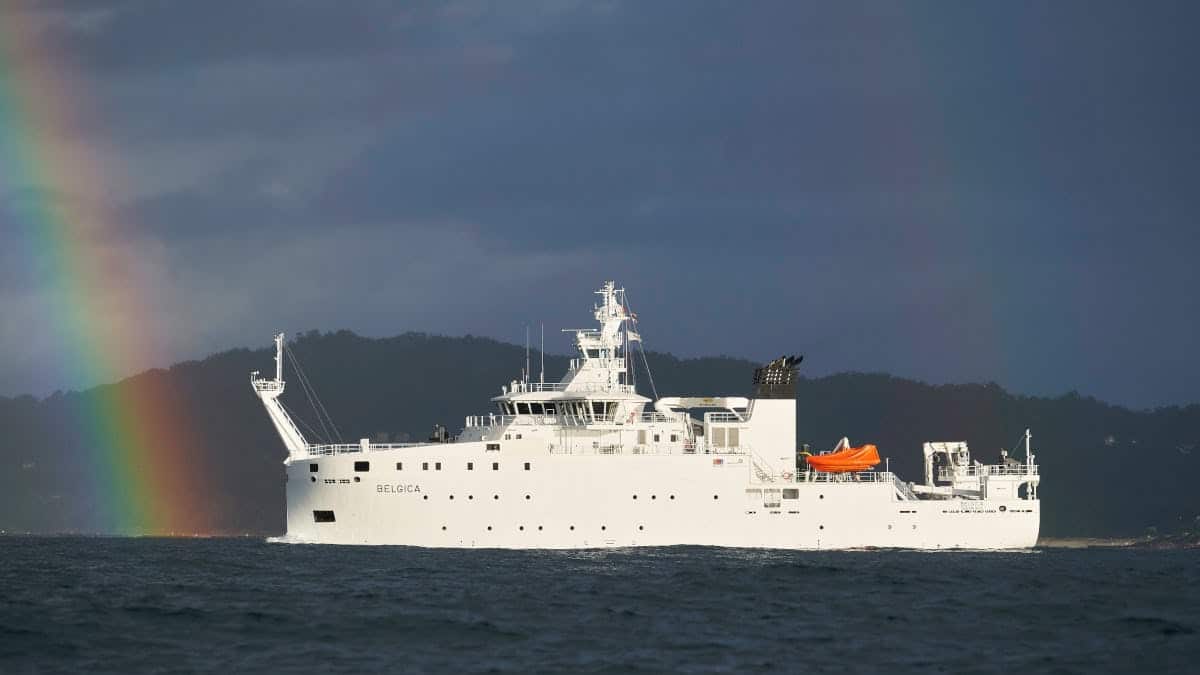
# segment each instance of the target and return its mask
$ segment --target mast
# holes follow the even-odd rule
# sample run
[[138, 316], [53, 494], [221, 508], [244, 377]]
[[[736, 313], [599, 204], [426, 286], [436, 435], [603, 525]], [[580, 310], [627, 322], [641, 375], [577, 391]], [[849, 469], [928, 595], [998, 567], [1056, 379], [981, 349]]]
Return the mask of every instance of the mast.
[[283, 351], [285, 335], [279, 332], [275, 337], [276, 352], [275, 356], [276, 368], [275, 378], [271, 380], [262, 379], [258, 370], [251, 373], [252, 387], [263, 403], [274, 426], [289, 453], [289, 460], [307, 456], [307, 442], [291, 417], [278, 399], [284, 391], [285, 383], [282, 378]]

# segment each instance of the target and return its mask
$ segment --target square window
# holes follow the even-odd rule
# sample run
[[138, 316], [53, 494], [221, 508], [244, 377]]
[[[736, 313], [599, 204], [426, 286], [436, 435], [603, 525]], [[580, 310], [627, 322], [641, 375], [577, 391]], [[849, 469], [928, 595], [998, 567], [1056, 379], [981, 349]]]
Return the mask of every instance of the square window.
[[794, 488], [790, 489], [786, 488], [782, 490], [782, 497], [785, 499], [798, 499], [799, 495], [799, 490]]
[[473, 470], [473, 462], [468, 462], [467, 465], [467, 470]]
[[678, 438], [677, 434], [672, 434], [670, 437], [670, 441], [673, 442], [677, 442]]
[[429, 466], [428, 462], [423, 462], [422, 465], [422, 470], [428, 471]]
[[314, 473], [318, 471], [319, 465], [315, 463], [310, 463], [309, 466], [309, 471], [310, 473]]
[[359, 472], [364, 472], [369, 471], [370, 468], [369, 461], [355, 461], [354, 464], [354, 471]]
[[515, 438], [518, 439], [518, 440], [522, 438], [522, 434], [517, 434], [516, 433]]
[[660, 442], [660, 434], [654, 434], [653, 437], [653, 441], [656, 443]]
[[486, 450], [491, 451], [500, 451], [500, 443], [486, 443]]
[[436, 462], [435, 465], [435, 470], [441, 470], [441, 464], [440, 462]]
[[528, 471], [532, 468], [530, 462], [525, 462], [524, 465], [524, 470]]
[[494, 471], [499, 469], [499, 463], [497, 462], [493, 462], [492, 464], [492, 468]]
[[397, 462], [396, 465], [396, 470], [398, 471], [402, 470], [402, 462]]

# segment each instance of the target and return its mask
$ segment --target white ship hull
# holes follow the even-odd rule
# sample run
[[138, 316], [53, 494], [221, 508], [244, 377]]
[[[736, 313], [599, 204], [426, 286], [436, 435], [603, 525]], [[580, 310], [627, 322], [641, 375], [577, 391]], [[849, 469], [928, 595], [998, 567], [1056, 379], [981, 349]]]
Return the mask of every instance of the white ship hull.
[[[915, 549], [1009, 549], [1034, 547], [1039, 533], [1039, 500], [917, 500], [904, 498], [888, 474], [875, 474], [870, 482], [854, 480], [754, 483], [745, 455], [574, 455], [483, 450], [483, 444], [444, 444], [320, 457], [292, 463], [288, 469], [288, 540], [313, 543], [410, 545], [423, 547], [549, 549], [689, 545], [792, 549], [910, 548]], [[332, 522], [317, 522], [316, 512], [332, 512]], [[355, 471], [355, 462], [370, 462], [368, 471]]]
[[[986, 465], [972, 459], [965, 442], [925, 443], [923, 484], [903, 483], [888, 471], [873, 471], [882, 461], [874, 444], [852, 447], [845, 437], [830, 454], [797, 456], [795, 384], [799, 357], [782, 357], [754, 371], [753, 396], [669, 396], [652, 400], [638, 394], [632, 379], [629, 345], [642, 339], [625, 324], [636, 320], [621, 289], [607, 281], [593, 310], [599, 329], [573, 329], [576, 354], [560, 382], [531, 381], [529, 365], [494, 398], [495, 412], [466, 418], [462, 430], [453, 440], [440, 425], [432, 438], [443, 442], [407, 445], [317, 445], [308, 443], [283, 404], [283, 335], [277, 335], [274, 379], [251, 375], [251, 382], [287, 450], [287, 540], [318, 543], [540, 549], [689, 545], [801, 549], [892, 548], [933, 549], [1006, 549], [1034, 547], [1040, 527], [1039, 475], [1026, 431], [1024, 464], [1002, 453], [998, 464]], [[316, 412], [327, 414], [312, 391], [305, 391]], [[300, 386], [309, 387], [299, 370]]]

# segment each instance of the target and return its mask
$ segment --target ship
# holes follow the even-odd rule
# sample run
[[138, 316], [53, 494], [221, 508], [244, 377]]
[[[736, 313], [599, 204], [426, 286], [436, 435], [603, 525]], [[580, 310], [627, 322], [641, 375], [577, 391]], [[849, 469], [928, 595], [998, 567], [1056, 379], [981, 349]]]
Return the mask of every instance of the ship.
[[801, 357], [783, 356], [753, 371], [751, 396], [712, 395], [642, 396], [635, 382], [641, 331], [624, 290], [611, 281], [604, 283], [591, 306], [597, 327], [567, 330], [575, 346], [565, 374], [556, 382], [531, 377], [527, 354], [521, 377], [499, 387], [488, 414], [468, 416], [455, 435], [438, 426], [427, 443], [309, 443], [282, 401], [285, 335], [275, 335], [275, 374], [271, 379], [252, 372], [251, 381], [286, 449], [286, 534], [280, 541], [346, 545], [398, 545], [437, 548], [574, 549], [684, 545], [777, 549], [1026, 549], [1035, 546], [1040, 527], [1039, 472], [1028, 429], [1023, 434], [1023, 460], [1002, 453], [997, 464], [985, 464], [973, 458], [965, 441], [923, 443], [924, 474], [922, 482], [905, 481], [883, 466], [875, 444], [852, 445], [846, 437], [830, 450], [813, 454], [797, 445], [797, 389]]

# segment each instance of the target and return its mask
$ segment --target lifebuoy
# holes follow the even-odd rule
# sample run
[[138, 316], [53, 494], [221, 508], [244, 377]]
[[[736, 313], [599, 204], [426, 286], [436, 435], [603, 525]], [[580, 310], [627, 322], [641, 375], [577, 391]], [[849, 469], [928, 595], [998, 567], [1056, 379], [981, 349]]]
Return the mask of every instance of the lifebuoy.
[[790, 480], [792, 479], [794, 474], [791, 472], [783, 472], [782, 477], [786, 480]]

